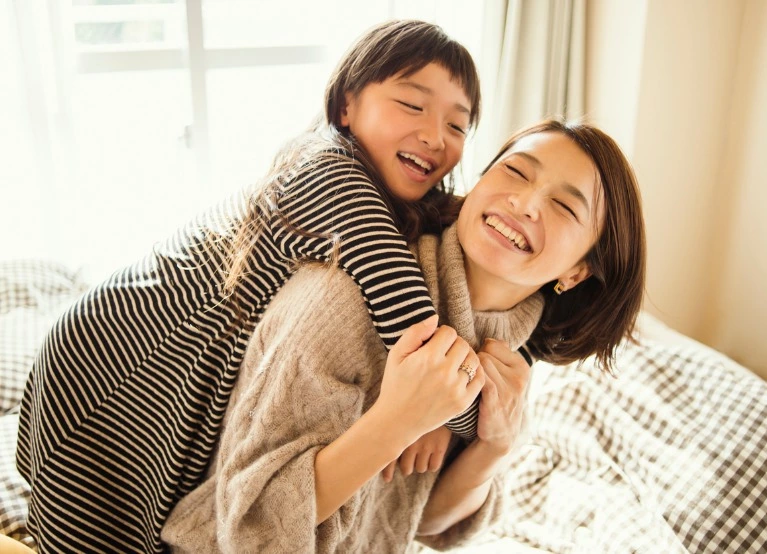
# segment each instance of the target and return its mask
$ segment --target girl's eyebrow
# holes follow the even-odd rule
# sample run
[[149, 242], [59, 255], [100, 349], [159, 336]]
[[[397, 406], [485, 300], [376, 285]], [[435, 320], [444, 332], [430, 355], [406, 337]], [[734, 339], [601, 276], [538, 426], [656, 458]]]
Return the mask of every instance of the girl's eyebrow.
[[[430, 88], [410, 80], [403, 80], [396, 84], [403, 86], [413, 88], [427, 95], [434, 96], [434, 91]], [[453, 107], [458, 111], [470, 115], [471, 111], [467, 107], [460, 103], [456, 102]]]

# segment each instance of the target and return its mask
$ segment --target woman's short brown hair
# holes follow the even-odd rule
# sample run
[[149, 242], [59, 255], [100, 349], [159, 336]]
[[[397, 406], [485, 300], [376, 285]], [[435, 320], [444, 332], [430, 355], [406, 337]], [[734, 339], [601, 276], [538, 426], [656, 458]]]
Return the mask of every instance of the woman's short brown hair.
[[564, 364], [595, 355], [601, 367], [611, 373], [616, 349], [622, 339], [631, 336], [641, 305], [645, 286], [646, 244], [640, 191], [632, 167], [614, 140], [596, 127], [588, 124], [547, 120], [517, 132], [509, 139], [485, 170], [493, 166], [521, 138], [542, 132], [556, 132], [567, 136], [589, 156], [596, 168], [605, 206], [605, 219], [597, 241], [584, 257], [593, 275], [572, 289], [558, 296], [553, 289], [554, 282], [544, 285], [541, 290], [546, 300], [543, 315], [528, 344], [537, 356], [552, 363]]

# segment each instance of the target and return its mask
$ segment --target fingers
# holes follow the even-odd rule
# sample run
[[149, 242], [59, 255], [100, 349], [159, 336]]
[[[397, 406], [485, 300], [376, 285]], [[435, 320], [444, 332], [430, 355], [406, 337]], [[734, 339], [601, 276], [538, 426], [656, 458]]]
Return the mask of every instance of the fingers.
[[428, 340], [434, 335], [437, 328], [438, 318], [436, 314], [423, 321], [409, 327], [403, 334], [391, 349], [391, 355], [395, 356], [397, 360], [402, 360], [420, 348]]
[[394, 460], [387, 465], [384, 469], [382, 473], [384, 481], [388, 483], [393, 479], [395, 469], [397, 464], [397, 460]]
[[521, 356], [509, 348], [508, 344], [502, 341], [491, 339], [485, 339], [480, 350], [490, 354], [506, 365], [513, 365], [517, 356]]
[[430, 461], [431, 455], [428, 453], [421, 453], [416, 457], [414, 467], [415, 471], [419, 473], [425, 473], [429, 468]]
[[429, 459], [428, 468], [429, 471], [434, 472], [438, 471], [442, 465], [444, 458], [445, 452], [435, 452], [431, 454]]
[[488, 369], [488, 378], [493, 380], [497, 386], [503, 388], [512, 387], [519, 393], [526, 388], [532, 370], [523, 357], [518, 353], [510, 350], [505, 344], [498, 341], [489, 340], [485, 342], [478, 354], [481, 364], [492, 364], [492, 370]]
[[495, 361], [497, 359], [487, 353], [487, 352], [482, 351], [478, 354], [478, 358], [485, 371], [487, 379], [497, 384], [501, 382], [502, 377]]
[[480, 394], [486, 382], [486, 374], [482, 365], [481, 364], [477, 366], [474, 378], [466, 385], [466, 396], [471, 399], [470, 403]]
[[456, 331], [451, 327], [443, 325], [438, 328], [437, 330], [429, 340], [425, 348], [434, 356], [438, 358], [445, 357], [449, 351], [453, 348], [456, 343], [465, 343], [465, 341], [458, 336]]
[[411, 475], [415, 466], [415, 462], [417, 453], [414, 449], [408, 448], [403, 453], [400, 458], [399, 463], [400, 469], [403, 475], [407, 476]]
[[440, 427], [422, 436], [402, 452], [398, 461], [389, 464], [382, 472], [384, 479], [388, 482], [392, 480], [397, 464], [403, 477], [408, 477], [415, 472], [422, 473], [429, 471], [438, 471], [442, 464], [452, 438], [450, 430], [444, 427]]
[[478, 356], [468, 344], [462, 339], [457, 339], [453, 344], [446, 354], [446, 358], [451, 366], [456, 368], [459, 373], [461, 378], [468, 379], [467, 383], [476, 377], [476, 371], [480, 363]]
[[498, 389], [496, 382], [500, 379], [500, 375], [493, 361], [488, 357], [481, 354], [480, 354], [486, 377], [484, 385], [481, 391], [483, 401], [489, 409], [493, 409], [499, 404]]

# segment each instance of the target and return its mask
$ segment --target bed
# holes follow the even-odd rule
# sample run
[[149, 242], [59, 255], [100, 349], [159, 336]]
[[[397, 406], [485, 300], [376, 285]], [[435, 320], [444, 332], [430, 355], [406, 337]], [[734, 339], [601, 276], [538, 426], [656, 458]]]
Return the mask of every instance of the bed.
[[[618, 378], [599, 373], [591, 362], [561, 367], [536, 363], [530, 390], [530, 438], [514, 452], [510, 465], [503, 520], [458, 553], [684, 553], [767, 553], [767, 411], [767, 383], [726, 357], [666, 327], [648, 314], [641, 314], [637, 343], [626, 341], [617, 357]], [[55, 318], [88, 287], [82, 276], [59, 264], [41, 260], [0, 262], [0, 532], [34, 548], [24, 525], [29, 489], [15, 469], [14, 457], [19, 400], [38, 345]]]

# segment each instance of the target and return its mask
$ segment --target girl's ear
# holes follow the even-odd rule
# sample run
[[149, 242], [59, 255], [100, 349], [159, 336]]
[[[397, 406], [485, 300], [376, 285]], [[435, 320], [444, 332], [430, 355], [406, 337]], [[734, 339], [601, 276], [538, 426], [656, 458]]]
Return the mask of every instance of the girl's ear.
[[577, 264], [558, 279], [564, 286], [564, 290], [570, 290], [591, 276], [591, 272], [586, 261], [584, 260]]
[[340, 111], [340, 121], [341, 127], [350, 127], [350, 114], [349, 116], [350, 107], [352, 107], [353, 99], [352, 95], [347, 91], [344, 95], [344, 104]]

